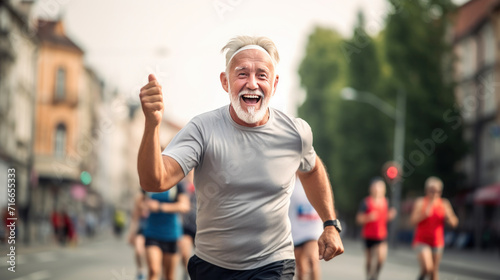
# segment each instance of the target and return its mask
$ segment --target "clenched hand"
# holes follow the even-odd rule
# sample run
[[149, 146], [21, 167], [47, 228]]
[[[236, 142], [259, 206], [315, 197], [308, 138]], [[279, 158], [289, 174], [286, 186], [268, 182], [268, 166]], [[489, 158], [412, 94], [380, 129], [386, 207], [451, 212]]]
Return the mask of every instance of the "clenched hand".
[[155, 126], [160, 124], [161, 122], [164, 108], [162, 88], [154, 75], [150, 74], [148, 77], [149, 82], [143, 87], [141, 89], [139, 94], [143, 111], [146, 119], [146, 123]]

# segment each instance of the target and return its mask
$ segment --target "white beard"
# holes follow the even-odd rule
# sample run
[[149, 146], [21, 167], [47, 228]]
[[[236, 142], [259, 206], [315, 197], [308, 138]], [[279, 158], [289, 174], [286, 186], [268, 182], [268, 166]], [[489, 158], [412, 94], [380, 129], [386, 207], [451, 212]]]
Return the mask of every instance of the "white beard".
[[[265, 97], [261, 90], [258, 89], [254, 91], [249, 90], [245, 90], [241, 92], [237, 95], [231, 93], [231, 89], [229, 87], [229, 92], [230, 102], [238, 118], [248, 124], [254, 124], [262, 120], [265, 116], [268, 110], [269, 98], [265, 98]], [[246, 94], [255, 94], [261, 96], [261, 105], [259, 109], [257, 109], [253, 106], [247, 107], [248, 111], [242, 108], [241, 103], [241, 96]]]

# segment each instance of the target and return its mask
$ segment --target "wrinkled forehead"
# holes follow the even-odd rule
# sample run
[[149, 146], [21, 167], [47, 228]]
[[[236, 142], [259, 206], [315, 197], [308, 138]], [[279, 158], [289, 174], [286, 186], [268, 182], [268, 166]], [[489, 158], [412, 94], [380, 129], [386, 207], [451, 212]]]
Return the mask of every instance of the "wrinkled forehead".
[[265, 50], [253, 49], [244, 49], [246, 50], [239, 51], [232, 56], [227, 67], [227, 70], [231, 71], [244, 69], [245, 68], [252, 67], [256, 66], [256, 67], [264, 69], [268, 71], [274, 71], [275, 67], [273, 61], [270, 56]]

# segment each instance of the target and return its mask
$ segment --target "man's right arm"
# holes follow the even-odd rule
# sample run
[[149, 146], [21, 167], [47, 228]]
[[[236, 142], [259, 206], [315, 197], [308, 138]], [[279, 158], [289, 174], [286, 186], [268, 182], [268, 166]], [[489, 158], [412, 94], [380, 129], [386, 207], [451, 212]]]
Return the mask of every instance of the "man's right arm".
[[360, 225], [363, 225], [371, 221], [371, 217], [370, 215], [366, 213], [367, 207], [366, 202], [363, 200], [360, 204], [356, 217], [356, 223]]
[[163, 113], [163, 98], [161, 86], [153, 75], [148, 75], [149, 83], [143, 87], [140, 94], [141, 104], [145, 117], [145, 127], [143, 136], [138, 155], [138, 170], [141, 187], [146, 191], [155, 192], [161, 192], [169, 189], [180, 181], [184, 177], [184, 173], [180, 165], [171, 157], [161, 155], [161, 149], [159, 141], [159, 131]]

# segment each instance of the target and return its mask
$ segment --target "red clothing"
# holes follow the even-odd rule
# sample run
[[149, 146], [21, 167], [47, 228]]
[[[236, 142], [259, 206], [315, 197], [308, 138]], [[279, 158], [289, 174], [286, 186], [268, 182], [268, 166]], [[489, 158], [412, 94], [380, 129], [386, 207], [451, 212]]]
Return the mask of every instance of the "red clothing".
[[375, 203], [375, 200], [371, 197], [366, 197], [365, 200], [366, 207], [365, 214], [375, 213], [377, 218], [375, 221], [368, 222], [364, 224], [362, 231], [362, 235], [364, 239], [379, 240], [385, 240], [387, 236], [388, 207], [387, 199], [384, 197], [379, 203]]
[[52, 225], [54, 229], [61, 228], [64, 226], [64, 222], [62, 217], [58, 212], [54, 211], [51, 215], [51, 219]]
[[[444, 205], [441, 199], [442, 198], [438, 198], [433, 205], [431, 209], [431, 215], [419, 222], [416, 228], [413, 242], [414, 246], [417, 243], [422, 243], [427, 244], [432, 247], [444, 247], [444, 230], [445, 210]], [[429, 202], [429, 198], [424, 198], [423, 204], [422, 211], [425, 211], [427, 207]]]

